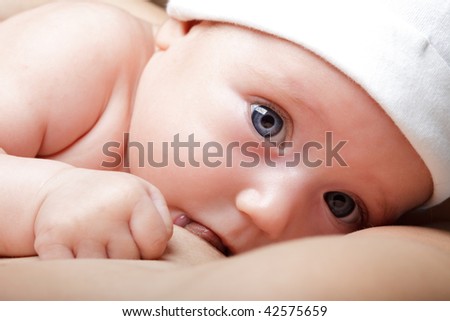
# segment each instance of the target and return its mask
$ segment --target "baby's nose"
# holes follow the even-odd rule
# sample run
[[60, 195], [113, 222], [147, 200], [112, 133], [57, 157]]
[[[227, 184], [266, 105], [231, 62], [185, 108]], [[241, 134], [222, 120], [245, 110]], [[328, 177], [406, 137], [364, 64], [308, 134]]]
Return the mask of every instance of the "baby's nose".
[[293, 189], [290, 181], [283, 181], [281, 182], [273, 182], [243, 189], [238, 193], [235, 200], [237, 209], [249, 217], [258, 228], [267, 234], [272, 241], [280, 238], [293, 219], [295, 214], [298, 210], [297, 198], [295, 188]]

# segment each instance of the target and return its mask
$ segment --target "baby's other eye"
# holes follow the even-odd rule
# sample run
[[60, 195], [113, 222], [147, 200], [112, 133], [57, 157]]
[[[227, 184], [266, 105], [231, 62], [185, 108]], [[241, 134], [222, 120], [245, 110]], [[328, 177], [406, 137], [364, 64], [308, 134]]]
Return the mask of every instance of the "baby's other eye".
[[361, 210], [353, 198], [345, 193], [336, 191], [332, 191], [324, 194], [324, 199], [329, 209], [334, 216], [339, 219], [349, 224], [361, 222], [362, 218], [362, 212]]
[[283, 119], [277, 112], [270, 108], [261, 104], [252, 104], [251, 107], [251, 117], [252, 123], [258, 134], [264, 138], [277, 143], [282, 143], [284, 140], [286, 135], [286, 131]]

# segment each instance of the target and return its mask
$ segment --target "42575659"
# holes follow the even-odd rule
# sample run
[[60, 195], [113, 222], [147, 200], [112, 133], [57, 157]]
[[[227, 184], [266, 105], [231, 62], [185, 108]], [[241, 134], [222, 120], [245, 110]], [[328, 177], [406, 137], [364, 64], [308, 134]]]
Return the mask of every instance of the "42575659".
[[265, 314], [269, 316], [278, 317], [288, 316], [293, 317], [291, 316], [304, 317], [310, 317], [325, 316], [327, 310], [327, 306], [312, 306], [290, 305], [274, 305], [270, 306], [267, 306], [263, 312]]

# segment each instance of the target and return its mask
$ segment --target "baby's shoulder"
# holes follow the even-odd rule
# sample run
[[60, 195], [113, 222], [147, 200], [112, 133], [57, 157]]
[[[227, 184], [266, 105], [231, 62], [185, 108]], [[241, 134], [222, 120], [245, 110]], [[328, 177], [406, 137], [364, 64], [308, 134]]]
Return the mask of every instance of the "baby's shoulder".
[[[93, 130], [106, 113], [110, 126], [114, 127], [122, 112], [116, 110], [128, 109], [134, 93], [138, 78], [153, 52], [153, 32], [151, 26], [121, 10], [110, 6], [92, 2], [66, 2], [62, 1], [39, 7], [13, 17], [0, 24], [0, 43], [3, 48], [0, 52], [0, 121], [0, 145], [11, 154], [18, 154], [22, 156], [50, 156], [71, 146]], [[7, 133], [15, 132], [13, 139]]]
[[[138, 51], [153, 50], [153, 31], [151, 25], [116, 7], [98, 2], [59, 1], [44, 5], [17, 15], [0, 24], [0, 29], [3, 33], [7, 33], [23, 44], [30, 42], [40, 44], [33, 49], [37, 50], [49, 47], [57, 53], [57, 49], [82, 49], [103, 52], [107, 50], [113, 50], [112, 54], [130, 47]], [[80, 56], [87, 52], [79, 52]]]

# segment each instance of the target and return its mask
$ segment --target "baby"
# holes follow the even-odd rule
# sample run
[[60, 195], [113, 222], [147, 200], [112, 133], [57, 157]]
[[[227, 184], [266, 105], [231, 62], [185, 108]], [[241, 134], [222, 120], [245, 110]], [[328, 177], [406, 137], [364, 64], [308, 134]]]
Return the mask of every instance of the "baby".
[[313, 235], [346, 233], [367, 227], [393, 223], [401, 214], [416, 207], [436, 205], [450, 196], [450, 131], [448, 127], [450, 92], [449, 8], [447, 0], [346, 1], [174, 0], [168, 6], [170, 18], [155, 35], [151, 26], [113, 7], [88, 2], [65, 2], [44, 6], [14, 17], [0, 25], [0, 84], [0, 132], [2, 191], [0, 195], [0, 256], [24, 256], [37, 254], [43, 258], [99, 257], [156, 259], [161, 256], [172, 233], [172, 224], [180, 225], [226, 254], [237, 254], [270, 243]]

